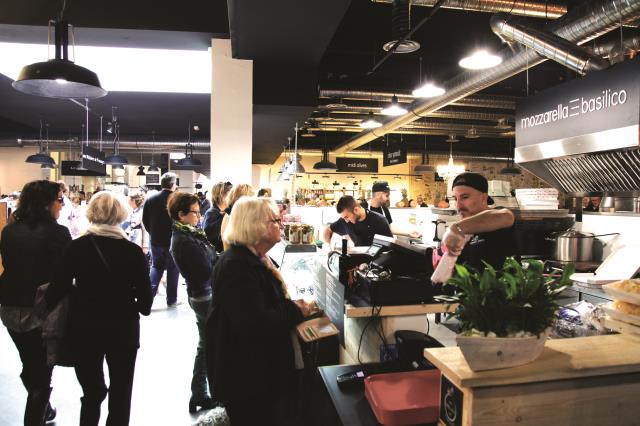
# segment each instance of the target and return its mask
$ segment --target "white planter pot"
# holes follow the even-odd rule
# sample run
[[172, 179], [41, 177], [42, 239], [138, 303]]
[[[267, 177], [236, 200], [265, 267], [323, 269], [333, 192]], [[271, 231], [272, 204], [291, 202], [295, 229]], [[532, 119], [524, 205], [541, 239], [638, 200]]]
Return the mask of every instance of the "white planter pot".
[[541, 355], [550, 330], [547, 330], [538, 336], [522, 337], [496, 337], [466, 336], [458, 335], [456, 338], [457, 343], [461, 350], [465, 359], [473, 371], [479, 371], [506, 368], [526, 364], [533, 361]]

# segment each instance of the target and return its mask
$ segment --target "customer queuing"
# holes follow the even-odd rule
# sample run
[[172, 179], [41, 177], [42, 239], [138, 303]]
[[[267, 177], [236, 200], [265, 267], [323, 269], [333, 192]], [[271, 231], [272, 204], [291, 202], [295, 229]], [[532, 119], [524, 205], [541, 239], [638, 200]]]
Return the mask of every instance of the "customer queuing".
[[162, 175], [160, 182], [162, 190], [155, 194], [149, 196], [144, 205], [142, 218], [143, 224], [150, 235], [150, 244], [152, 261], [150, 277], [152, 292], [155, 297], [163, 272], [167, 272], [167, 282], [166, 301], [169, 308], [177, 305], [177, 291], [179, 272], [169, 251], [172, 229], [172, 221], [167, 212], [167, 199], [176, 188], [177, 175], [169, 172]]
[[0, 316], [19, 353], [22, 364], [21, 379], [28, 393], [23, 424], [30, 426], [39, 426], [55, 418], [56, 413], [49, 403], [52, 368], [47, 366], [46, 354], [41, 336], [41, 322], [34, 309], [34, 301], [37, 288], [43, 284], [50, 282], [59, 266], [63, 249], [72, 240], [68, 229], [56, 223], [64, 203], [63, 193], [60, 184], [43, 180], [28, 182], [22, 190], [12, 222], [3, 229], [0, 241], [0, 251], [5, 272], [0, 277]]
[[205, 213], [203, 223], [203, 228], [209, 241], [214, 245], [217, 252], [222, 252], [224, 248], [221, 235], [221, 227], [224, 216], [226, 214], [225, 209], [227, 208], [226, 199], [227, 196], [232, 187], [231, 182], [218, 182], [213, 187], [211, 191], [212, 205]]
[[[70, 243], [64, 253], [62, 263], [46, 295], [47, 305], [51, 309], [66, 295], [70, 296], [68, 333], [75, 358], [75, 372], [83, 391], [80, 418], [80, 426], [98, 426], [101, 403], [109, 394], [107, 426], [121, 426], [129, 424], [133, 380], [140, 333], [139, 314], [149, 315], [152, 301], [147, 262], [140, 247], [129, 241], [120, 225], [128, 215], [126, 207], [112, 192], [100, 192], [93, 197], [88, 207], [87, 216], [91, 224], [86, 234]], [[105, 358], [108, 366], [109, 378], [109, 389], [105, 383], [103, 367]]]
[[200, 408], [205, 409], [213, 408], [217, 405], [209, 395], [209, 388], [212, 384], [207, 385], [205, 349], [205, 325], [211, 308], [212, 290], [211, 276], [216, 256], [215, 248], [208, 240], [204, 232], [197, 227], [200, 217], [198, 197], [188, 193], [175, 192], [168, 198], [168, 209], [170, 216], [174, 222], [170, 250], [175, 262], [186, 282], [189, 305], [195, 313], [196, 321], [199, 337], [194, 364], [191, 385], [191, 397], [189, 403], [189, 412], [194, 413]]
[[128, 201], [130, 212], [125, 224], [124, 229], [128, 236], [130, 241], [141, 247], [146, 257], [149, 252], [149, 234], [144, 226], [142, 222], [142, 212], [145, 199], [145, 193], [139, 190], [136, 190], [129, 193], [128, 197]]
[[288, 299], [286, 289], [266, 254], [280, 239], [280, 221], [277, 206], [268, 198], [243, 197], [236, 202], [227, 227], [223, 235], [230, 246], [217, 261], [213, 273], [214, 297], [212, 303], [212, 310], [207, 325], [207, 366], [210, 382], [214, 383], [213, 397], [223, 402], [233, 426], [254, 425], [280, 425], [283, 411], [290, 408], [284, 396], [286, 390], [294, 387], [294, 352], [290, 332], [310, 311], [310, 307], [301, 300], [295, 302]]
[[[247, 184], [238, 184], [231, 189], [228, 194], [226, 198], [226, 202], [227, 206], [225, 210], [226, 214], [223, 218], [221, 226], [221, 233], [223, 236], [227, 225], [229, 221], [229, 216], [231, 213], [234, 205], [241, 197], [246, 196], [253, 196], [255, 192], [251, 185]], [[224, 249], [228, 248], [228, 244], [225, 242], [223, 237], [223, 243]]]

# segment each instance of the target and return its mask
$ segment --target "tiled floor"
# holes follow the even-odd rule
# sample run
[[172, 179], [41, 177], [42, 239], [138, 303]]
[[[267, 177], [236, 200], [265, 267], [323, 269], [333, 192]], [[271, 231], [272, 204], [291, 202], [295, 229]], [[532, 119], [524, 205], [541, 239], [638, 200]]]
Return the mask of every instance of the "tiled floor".
[[[165, 425], [188, 426], [195, 422], [199, 415], [189, 415], [188, 408], [191, 376], [197, 340], [197, 332], [194, 314], [188, 305], [185, 287], [180, 285], [179, 300], [185, 302], [176, 308], [167, 309], [163, 296], [157, 296], [150, 316], [141, 318], [141, 345], [137, 360], [132, 401], [131, 426]], [[4, 326], [0, 326], [0, 426], [21, 426], [26, 394], [19, 377], [21, 365], [17, 351]], [[59, 426], [78, 425], [79, 419], [81, 390], [72, 368], [55, 367], [52, 384], [53, 390], [51, 401], [58, 409], [58, 416], [54, 424]], [[100, 426], [105, 424], [107, 408], [107, 400], [105, 399]]]

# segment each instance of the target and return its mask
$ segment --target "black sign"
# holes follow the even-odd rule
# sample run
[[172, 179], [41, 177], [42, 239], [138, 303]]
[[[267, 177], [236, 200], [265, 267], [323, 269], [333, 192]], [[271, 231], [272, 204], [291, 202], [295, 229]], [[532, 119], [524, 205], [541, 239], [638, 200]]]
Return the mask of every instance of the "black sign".
[[160, 184], [160, 175], [158, 174], [151, 174], [147, 173], [146, 176], [146, 183], [147, 185], [154, 184]]
[[344, 326], [344, 309], [345, 301], [344, 292], [345, 288], [338, 278], [330, 272], [326, 270], [325, 281], [325, 313], [330, 319], [333, 324], [337, 327], [340, 332], [340, 343], [344, 346], [345, 333]]
[[91, 172], [95, 173], [94, 176], [105, 176], [106, 174], [105, 153], [89, 146], [82, 145], [82, 163], [84, 168]]
[[440, 406], [440, 418], [441, 422], [448, 426], [458, 426], [462, 425], [463, 407], [463, 393], [443, 375], [441, 377]]
[[98, 173], [92, 170], [89, 170], [85, 168], [81, 168], [81, 164], [80, 161], [62, 161], [60, 171], [61, 169], [61, 175], [66, 176], [106, 176], [106, 173]]
[[337, 172], [342, 172], [369, 173], [373, 172], [378, 173], [378, 160], [374, 158], [356, 158], [336, 157]]
[[529, 145], [610, 130], [640, 124], [640, 61], [636, 59], [619, 64], [608, 70], [593, 72], [587, 76], [547, 90], [537, 95], [526, 98], [517, 103], [515, 122], [516, 122], [516, 148]]
[[384, 150], [383, 159], [383, 164], [385, 167], [400, 164], [407, 163], [407, 151], [406, 144], [399, 142], [389, 142]]

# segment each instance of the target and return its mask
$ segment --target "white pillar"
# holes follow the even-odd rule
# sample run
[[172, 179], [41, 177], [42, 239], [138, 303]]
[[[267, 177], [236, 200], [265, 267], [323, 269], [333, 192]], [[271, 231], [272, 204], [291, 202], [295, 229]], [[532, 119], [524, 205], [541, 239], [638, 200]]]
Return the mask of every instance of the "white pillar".
[[212, 58], [211, 130], [211, 182], [228, 181], [235, 183], [252, 183], [252, 157], [253, 63], [249, 60], [238, 60], [232, 58], [230, 40], [220, 39], [213, 39], [211, 52]]

